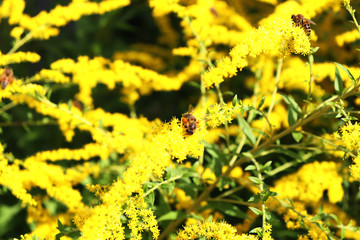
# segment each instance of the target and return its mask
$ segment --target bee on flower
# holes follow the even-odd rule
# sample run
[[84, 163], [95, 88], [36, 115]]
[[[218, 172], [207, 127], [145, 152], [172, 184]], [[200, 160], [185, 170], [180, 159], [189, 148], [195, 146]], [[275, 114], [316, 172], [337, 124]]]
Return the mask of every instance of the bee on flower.
[[13, 74], [13, 69], [8, 66], [6, 66], [3, 72], [0, 77], [1, 87], [3, 89], [5, 89], [8, 85], [13, 83], [15, 78]]
[[293, 15], [291, 16], [293, 23], [297, 26], [302, 27], [305, 32], [306, 35], [309, 36], [310, 36], [311, 32], [311, 29], [310, 24], [317, 25], [314, 22], [306, 18], [301, 14], [296, 14], [298, 15]]
[[182, 124], [185, 129], [187, 135], [193, 135], [196, 130], [197, 129], [199, 124], [199, 120], [193, 115], [193, 109], [192, 105], [189, 105], [188, 112], [182, 115]]

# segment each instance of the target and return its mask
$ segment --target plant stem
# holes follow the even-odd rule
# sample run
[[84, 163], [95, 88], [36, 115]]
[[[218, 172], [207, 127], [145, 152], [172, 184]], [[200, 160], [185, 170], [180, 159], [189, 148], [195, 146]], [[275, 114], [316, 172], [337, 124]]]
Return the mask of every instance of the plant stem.
[[260, 181], [259, 187], [261, 198], [262, 217], [262, 223], [263, 235], [265, 234], [266, 218], [266, 208], [265, 203], [263, 199], [264, 193], [264, 184], [263, 180], [264, 180], [262, 176], [260, 167], [258, 163], [255, 158], [251, 157], [250, 158], [250, 159], [253, 163], [255, 165], [259, 181]]
[[32, 39], [33, 35], [32, 32], [29, 32], [26, 36], [18, 41], [16, 41], [15, 45], [13, 47], [7, 54], [10, 55], [17, 51], [19, 48]]
[[303, 112], [306, 113], [307, 111], [308, 105], [311, 99], [311, 89], [314, 78], [313, 80], [313, 55], [311, 54], [308, 55], [310, 69], [310, 73], [309, 88], [306, 101], [305, 103], [304, 110]]
[[[276, 95], [278, 90], [278, 86], [280, 79], [281, 72], [283, 63], [283, 59], [281, 57], [278, 61], [278, 64], [276, 73], [275, 84], [272, 95], [272, 99], [270, 105], [268, 109], [267, 117], [266, 119], [270, 125], [272, 124], [268, 121], [268, 119], [273, 109], [275, 102]], [[261, 140], [263, 135], [261, 134], [260, 134], [257, 139], [256, 144], [255, 142], [254, 148], [256, 148], [259, 144]], [[266, 125], [264, 125], [262, 129], [262, 131], [263, 133], [266, 129]], [[272, 128], [270, 128], [271, 132], [270, 135], [270, 139], [272, 136]]]

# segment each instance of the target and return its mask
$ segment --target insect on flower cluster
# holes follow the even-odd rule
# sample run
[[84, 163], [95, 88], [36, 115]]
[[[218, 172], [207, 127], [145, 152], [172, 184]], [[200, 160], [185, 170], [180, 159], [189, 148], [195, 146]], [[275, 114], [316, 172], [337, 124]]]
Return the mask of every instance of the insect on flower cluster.
[[293, 23], [294, 21], [295, 26], [298, 26], [303, 28], [307, 36], [310, 36], [311, 32], [311, 29], [310, 24], [317, 25], [314, 22], [306, 18], [301, 14], [296, 14], [298, 15], [293, 15], [291, 16]]
[[199, 122], [193, 114], [193, 109], [192, 105], [189, 105], [188, 112], [182, 115], [182, 123], [184, 128], [185, 126], [186, 130], [186, 134], [189, 135], [193, 135], [196, 130], [198, 126]]
[[1, 88], [4, 89], [10, 84], [12, 84], [14, 80], [15, 79], [13, 75], [13, 71], [11, 67], [6, 66], [1, 76], [0, 75]]

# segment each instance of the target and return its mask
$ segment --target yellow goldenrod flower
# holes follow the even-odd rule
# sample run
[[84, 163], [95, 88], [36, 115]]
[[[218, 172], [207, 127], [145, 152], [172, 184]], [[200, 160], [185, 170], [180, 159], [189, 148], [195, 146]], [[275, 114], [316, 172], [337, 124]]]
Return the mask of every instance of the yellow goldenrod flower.
[[350, 43], [354, 42], [359, 39], [360, 39], [360, 35], [357, 29], [354, 29], [354, 30], [346, 32], [336, 36], [335, 39], [337, 44], [342, 47], [346, 43]]
[[43, 69], [42, 70], [32, 78], [35, 80], [42, 80], [54, 82], [59, 83], [66, 83], [70, 82], [70, 78], [66, 76], [62, 73], [58, 71], [55, 70]]
[[358, 181], [359, 179], [360, 181], [360, 157], [358, 156], [356, 156], [353, 160], [353, 164], [349, 166], [350, 170], [350, 173], [353, 178]]
[[0, 53], [0, 66], [5, 66], [13, 63], [28, 62], [37, 62], [40, 60], [40, 56], [36, 53], [30, 52], [18, 52], [8, 55], [4, 55]]
[[23, 15], [23, 11], [25, 8], [25, 1], [23, 0], [4, 0], [1, 5], [0, 8], [0, 18], [4, 18], [7, 17], [9, 18], [9, 22], [11, 25], [19, 22]]
[[209, 107], [208, 109], [208, 113], [206, 116], [206, 123], [212, 128], [214, 128], [222, 124], [224, 124], [228, 122], [231, 122], [234, 112], [234, 109], [229, 107], [225, 104], [216, 104], [214, 105]]
[[20, 27], [14, 27], [11, 32], [10, 34], [13, 38], [18, 39], [20, 39], [22, 34], [23, 34], [24, 30], [24, 28]]
[[310, 204], [320, 201], [323, 197], [323, 192], [327, 190], [329, 200], [332, 204], [341, 201], [344, 195], [344, 192], [342, 186], [342, 176], [338, 172], [339, 164], [332, 162], [315, 162], [313, 163], [307, 164], [300, 168], [298, 172], [281, 178], [275, 182], [273, 191], [277, 192], [282, 199], [290, 198], [292, 200], [298, 200]]
[[169, 13], [172, 12], [178, 13], [179, 15], [183, 15], [186, 8], [180, 5], [179, 4], [179, 0], [150, 0], [149, 3], [150, 7], [154, 8], [153, 12], [154, 16], [160, 17]]
[[256, 57], [262, 54], [264, 54], [281, 58], [287, 56], [291, 53], [307, 55], [310, 51], [310, 43], [309, 39], [301, 28], [294, 27], [290, 18], [282, 18], [277, 17], [264, 20], [258, 28], [247, 33], [246, 38], [232, 49], [230, 53], [230, 57], [226, 57], [223, 61], [219, 62], [217, 66], [204, 74], [204, 80], [206, 87], [210, 87], [215, 83], [221, 83], [225, 78], [235, 76], [238, 67], [241, 71], [241, 69], [247, 66], [249, 57]]
[[245, 234], [239, 235], [236, 234], [236, 229], [229, 224], [222, 222], [205, 222], [200, 225], [194, 224], [185, 226], [184, 229], [179, 231], [176, 240], [184, 240], [201, 238], [203, 237], [207, 239], [224, 239], [245, 240], [259, 240], [255, 235], [249, 235]]
[[348, 123], [340, 127], [339, 133], [341, 134], [342, 144], [344, 146], [351, 151], [355, 151], [358, 152], [360, 148], [360, 138], [359, 140], [360, 132], [360, 124], [357, 122], [353, 124], [350, 122], [348, 122]]

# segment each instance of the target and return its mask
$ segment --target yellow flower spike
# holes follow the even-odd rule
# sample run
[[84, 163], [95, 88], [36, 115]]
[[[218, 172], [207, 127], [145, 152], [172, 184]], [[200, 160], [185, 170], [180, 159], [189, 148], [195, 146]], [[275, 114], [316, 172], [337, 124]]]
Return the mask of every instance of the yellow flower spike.
[[353, 160], [353, 164], [349, 167], [350, 169], [350, 173], [353, 178], [358, 181], [360, 180], [360, 156], [356, 156]]
[[40, 59], [40, 55], [36, 54], [38, 53], [28, 52], [18, 52], [8, 55], [4, 55], [0, 53], [0, 66], [4, 66], [15, 63], [26, 62], [38, 62]]
[[239, 235], [236, 234], [236, 229], [229, 224], [225, 222], [204, 222], [201, 224], [194, 224], [185, 226], [184, 229], [180, 230], [177, 235], [176, 240], [182, 240], [195, 239], [203, 237], [207, 239], [224, 239], [245, 240], [258, 240], [258, 237], [254, 235], [249, 235], [245, 234]]
[[1, 5], [0, 8], [0, 18], [4, 18], [7, 17], [9, 18], [9, 22], [11, 25], [19, 22], [23, 15], [23, 11], [25, 8], [25, 1], [23, 0], [3, 0]]
[[20, 27], [14, 27], [11, 32], [10, 34], [13, 38], [18, 39], [20, 39], [22, 34], [23, 34], [24, 30], [24, 28]]
[[282, 199], [290, 198], [292, 200], [298, 200], [310, 204], [320, 201], [323, 197], [323, 192], [327, 190], [330, 203], [335, 203], [341, 201], [344, 195], [344, 191], [342, 187], [342, 176], [338, 172], [339, 164], [334, 162], [315, 162], [304, 165], [296, 173], [283, 177], [276, 181], [272, 190], [273, 191], [277, 192]]
[[204, 74], [204, 84], [209, 88], [215, 83], [221, 83], [226, 78], [234, 76], [236, 74], [237, 68], [241, 69], [247, 66], [249, 57], [256, 57], [262, 54], [265, 54], [274, 57], [282, 58], [287, 56], [291, 53], [306, 55], [310, 52], [310, 42], [308, 37], [301, 28], [293, 26], [291, 18], [273, 17], [262, 21], [258, 29], [255, 29], [247, 33], [245, 40], [234, 47], [230, 53], [230, 57], [227, 57], [214, 68]]
[[32, 78], [35, 80], [42, 80], [54, 82], [59, 83], [66, 83], [70, 82], [70, 78], [66, 76], [62, 73], [59, 71], [46, 69], [42, 69], [42, 70]]

